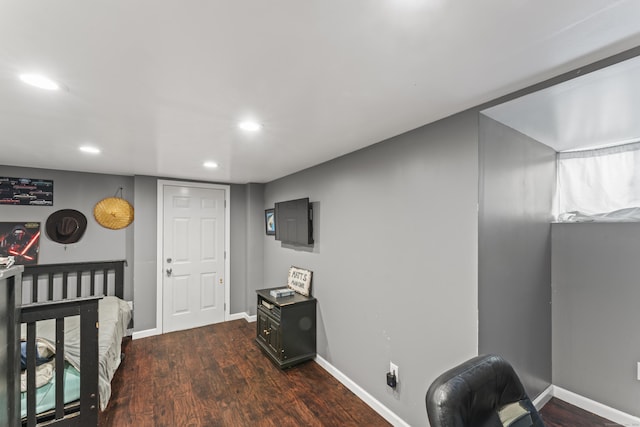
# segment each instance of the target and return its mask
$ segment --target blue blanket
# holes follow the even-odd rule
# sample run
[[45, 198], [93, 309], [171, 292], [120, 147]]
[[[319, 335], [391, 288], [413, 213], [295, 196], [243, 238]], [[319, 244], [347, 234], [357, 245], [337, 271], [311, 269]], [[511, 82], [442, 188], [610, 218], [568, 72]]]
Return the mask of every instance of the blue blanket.
[[[27, 343], [23, 341], [21, 341], [21, 368], [22, 370], [26, 369], [27, 361]], [[48, 357], [41, 357], [36, 347], [36, 366], [38, 366], [49, 361], [52, 358]]]

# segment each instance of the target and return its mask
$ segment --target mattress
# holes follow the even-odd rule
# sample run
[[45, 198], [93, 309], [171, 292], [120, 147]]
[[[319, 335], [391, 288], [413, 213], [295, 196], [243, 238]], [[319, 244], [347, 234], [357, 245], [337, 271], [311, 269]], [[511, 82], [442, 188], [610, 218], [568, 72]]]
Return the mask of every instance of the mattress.
[[[64, 403], [66, 404], [80, 399], [80, 372], [68, 363], [65, 363], [65, 367], [63, 376], [64, 382]], [[55, 408], [55, 388], [56, 382], [54, 377], [46, 384], [36, 389], [36, 413], [40, 414], [49, 410]], [[21, 392], [21, 418], [25, 418], [27, 414], [26, 392]]]
[[[99, 400], [101, 411], [106, 408], [111, 395], [111, 381], [121, 361], [121, 346], [122, 340], [126, 333], [126, 329], [131, 319], [131, 310], [126, 302], [116, 297], [108, 296], [99, 301], [99, 335], [98, 378]], [[80, 322], [79, 316], [65, 317], [65, 361], [79, 373], [80, 369]], [[46, 344], [55, 351], [55, 319], [45, 321], [38, 322], [36, 326], [36, 334], [38, 341]], [[22, 324], [22, 338], [26, 340], [26, 325]], [[53, 387], [50, 394], [55, 394]]]

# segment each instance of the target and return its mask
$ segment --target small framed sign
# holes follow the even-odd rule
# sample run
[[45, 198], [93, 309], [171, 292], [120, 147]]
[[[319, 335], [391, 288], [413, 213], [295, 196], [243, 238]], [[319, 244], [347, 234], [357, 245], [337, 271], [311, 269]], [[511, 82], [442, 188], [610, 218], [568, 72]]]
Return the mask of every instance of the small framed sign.
[[275, 210], [273, 209], [266, 209], [265, 212], [265, 225], [266, 235], [275, 235], [276, 229], [275, 214]]
[[310, 294], [311, 287], [312, 271], [300, 268], [293, 266], [291, 266], [289, 270], [287, 283], [289, 288], [305, 296], [309, 296]]

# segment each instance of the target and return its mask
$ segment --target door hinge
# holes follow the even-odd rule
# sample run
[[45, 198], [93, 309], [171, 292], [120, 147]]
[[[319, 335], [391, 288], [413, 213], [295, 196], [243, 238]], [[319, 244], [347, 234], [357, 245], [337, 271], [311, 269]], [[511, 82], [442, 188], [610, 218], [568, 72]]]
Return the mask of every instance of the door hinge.
[[225, 250], [224, 253], [224, 258], [226, 261], [227, 254]]
[[224, 208], [228, 207], [227, 206], [227, 202], [225, 198], [224, 203]]

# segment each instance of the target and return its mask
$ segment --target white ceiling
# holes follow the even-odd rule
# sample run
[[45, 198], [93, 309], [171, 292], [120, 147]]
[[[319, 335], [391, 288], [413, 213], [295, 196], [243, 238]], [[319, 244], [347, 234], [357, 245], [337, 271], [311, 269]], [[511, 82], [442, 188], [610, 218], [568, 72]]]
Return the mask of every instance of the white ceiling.
[[518, 98], [483, 111], [488, 116], [559, 151], [570, 151], [616, 145], [640, 141], [640, 133], [640, 57], [636, 57], [531, 94]]
[[[0, 0], [0, 164], [131, 175], [136, 174], [233, 183], [266, 182], [364, 147], [476, 105], [640, 43], [640, 1], [634, 0], [348, 0], [227, 0], [158, 1], [152, 0], [89, 2], [82, 0]], [[42, 72], [64, 84], [65, 90], [50, 93], [24, 85], [16, 76], [25, 72]], [[246, 134], [237, 128], [237, 123], [250, 117], [264, 125], [260, 133]], [[78, 146], [88, 143], [101, 147], [102, 155], [92, 157], [78, 151]], [[214, 160], [221, 166], [213, 171], [201, 167], [204, 160]]]

